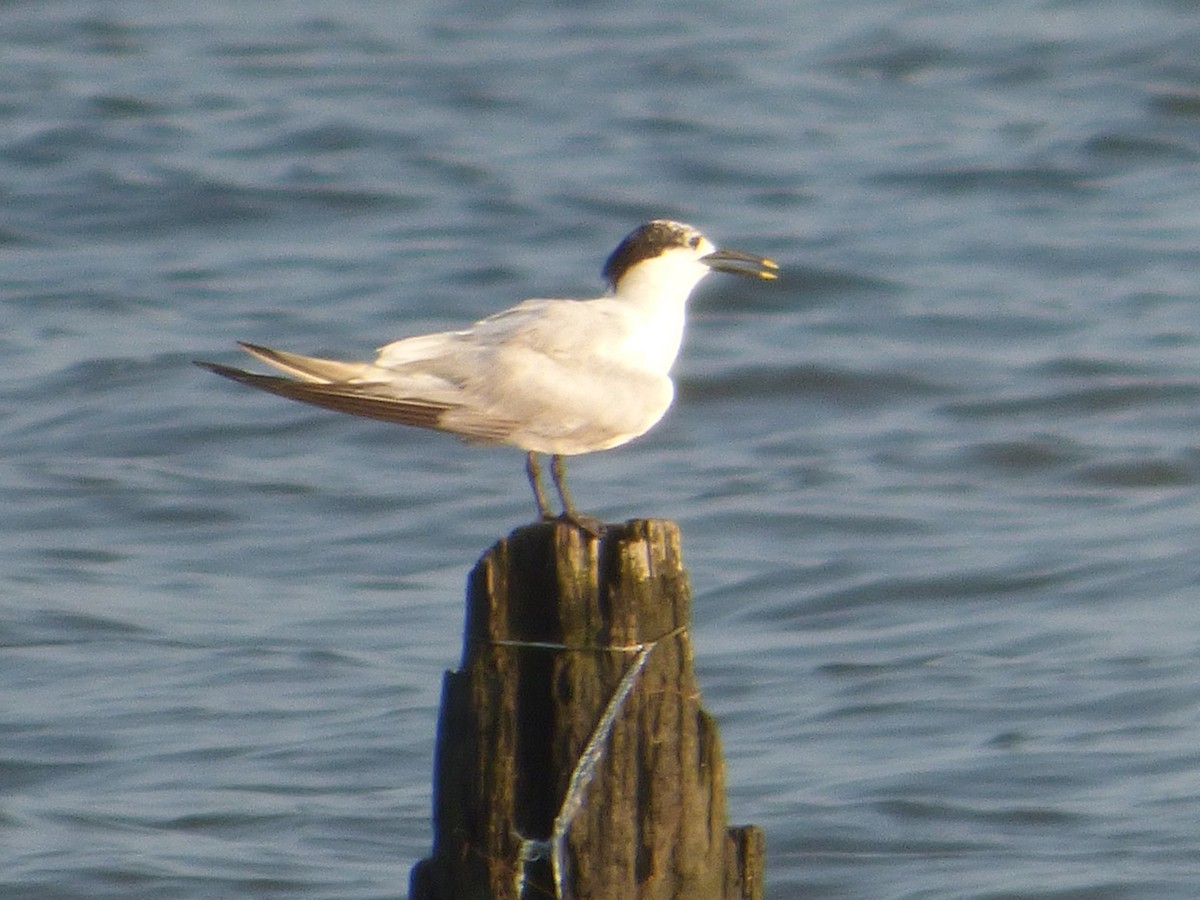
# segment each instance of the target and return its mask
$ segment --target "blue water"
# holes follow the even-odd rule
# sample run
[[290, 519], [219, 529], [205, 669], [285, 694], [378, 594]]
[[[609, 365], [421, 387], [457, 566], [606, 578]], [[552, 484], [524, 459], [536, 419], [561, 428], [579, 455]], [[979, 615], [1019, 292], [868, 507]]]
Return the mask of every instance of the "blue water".
[[695, 296], [674, 409], [655, 431], [626, 448], [572, 462], [579, 505], [602, 518], [661, 517], [680, 521], [695, 594], [695, 655], [705, 703], [723, 727], [732, 818], [766, 828], [769, 898], [1156, 900], [1200, 895], [1200, 61], [1200, 22], [1191, 3], [1052, 2], [552, 3], [363, 3], [38, 2], [0, 6], [0, 612], [0, 897], [15, 898], [403, 897], [410, 866], [430, 850], [429, 784], [441, 671], [458, 663], [464, 577], [479, 553], [533, 513], [518, 454], [334, 415], [228, 385], [189, 364], [196, 357], [241, 364], [234, 339], [351, 358], [397, 336], [463, 324], [529, 295], [593, 294], [610, 248], [642, 219], [669, 215], [784, 265], [777, 285], [713, 276]]

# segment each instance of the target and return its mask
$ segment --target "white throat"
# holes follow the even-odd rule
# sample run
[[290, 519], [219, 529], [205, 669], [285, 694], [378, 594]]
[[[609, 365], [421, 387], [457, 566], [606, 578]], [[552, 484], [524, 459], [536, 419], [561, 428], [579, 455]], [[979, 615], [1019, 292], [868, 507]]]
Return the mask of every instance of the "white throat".
[[711, 270], [697, 259], [697, 253], [685, 251], [668, 251], [661, 256], [641, 262], [627, 271], [616, 286], [614, 297], [630, 307], [639, 320], [638, 328], [627, 336], [622, 349], [640, 359], [648, 370], [663, 374], [669, 371], [679, 353], [684, 331], [686, 302], [695, 286]]

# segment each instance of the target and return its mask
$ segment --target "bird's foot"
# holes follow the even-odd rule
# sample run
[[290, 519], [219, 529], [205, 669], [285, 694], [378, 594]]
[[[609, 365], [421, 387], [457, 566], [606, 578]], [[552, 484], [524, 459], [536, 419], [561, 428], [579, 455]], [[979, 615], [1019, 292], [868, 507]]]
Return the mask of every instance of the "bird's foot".
[[602, 537], [607, 527], [605, 523], [593, 516], [583, 515], [573, 511], [555, 515], [542, 514], [542, 520], [544, 521], [571, 525], [584, 531], [596, 538]]

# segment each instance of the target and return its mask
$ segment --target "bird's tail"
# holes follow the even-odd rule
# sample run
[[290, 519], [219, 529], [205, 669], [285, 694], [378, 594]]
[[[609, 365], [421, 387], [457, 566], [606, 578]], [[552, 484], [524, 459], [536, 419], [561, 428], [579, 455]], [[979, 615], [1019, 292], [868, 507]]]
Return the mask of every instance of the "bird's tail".
[[357, 383], [378, 380], [378, 373], [370, 363], [341, 361], [317, 358], [278, 350], [246, 342], [239, 342], [240, 346], [247, 352], [276, 369], [307, 382], [324, 384], [343, 383]]

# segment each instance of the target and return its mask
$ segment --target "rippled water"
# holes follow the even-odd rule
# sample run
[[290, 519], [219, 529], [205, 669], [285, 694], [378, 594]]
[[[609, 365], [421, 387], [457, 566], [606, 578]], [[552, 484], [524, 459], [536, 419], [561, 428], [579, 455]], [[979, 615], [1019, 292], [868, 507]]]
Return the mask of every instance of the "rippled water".
[[784, 264], [778, 285], [710, 278], [694, 300], [675, 410], [642, 441], [571, 465], [579, 503], [605, 519], [676, 518], [695, 589], [697, 663], [706, 704], [722, 723], [734, 819], [766, 827], [770, 898], [1192, 898], [1200, 881], [1200, 619], [1198, 235], [1200, 231], [1200, 25], [1190, 4], [1101, 2], [593, 4], [328, 4], [25, 3], [0, 7], [0, 346], [9, 376], [0, 390], [0, 668], [0, 893], [7, 898], [277, 896], [359, 898], [403, 896], [410, 865], [429, 851], [429, 780], [440, 672], [458, 661], [462, 582], [476, 556], [533, 512], [518, 455], [320, 412], [229, 386], [188, 364], [197, 357], [236, 363], [235, 338], [348, 357], [405, 334], [468, 322], [527, 295], [595, 292], [604, 255], [638, 221], [667, 214]]

